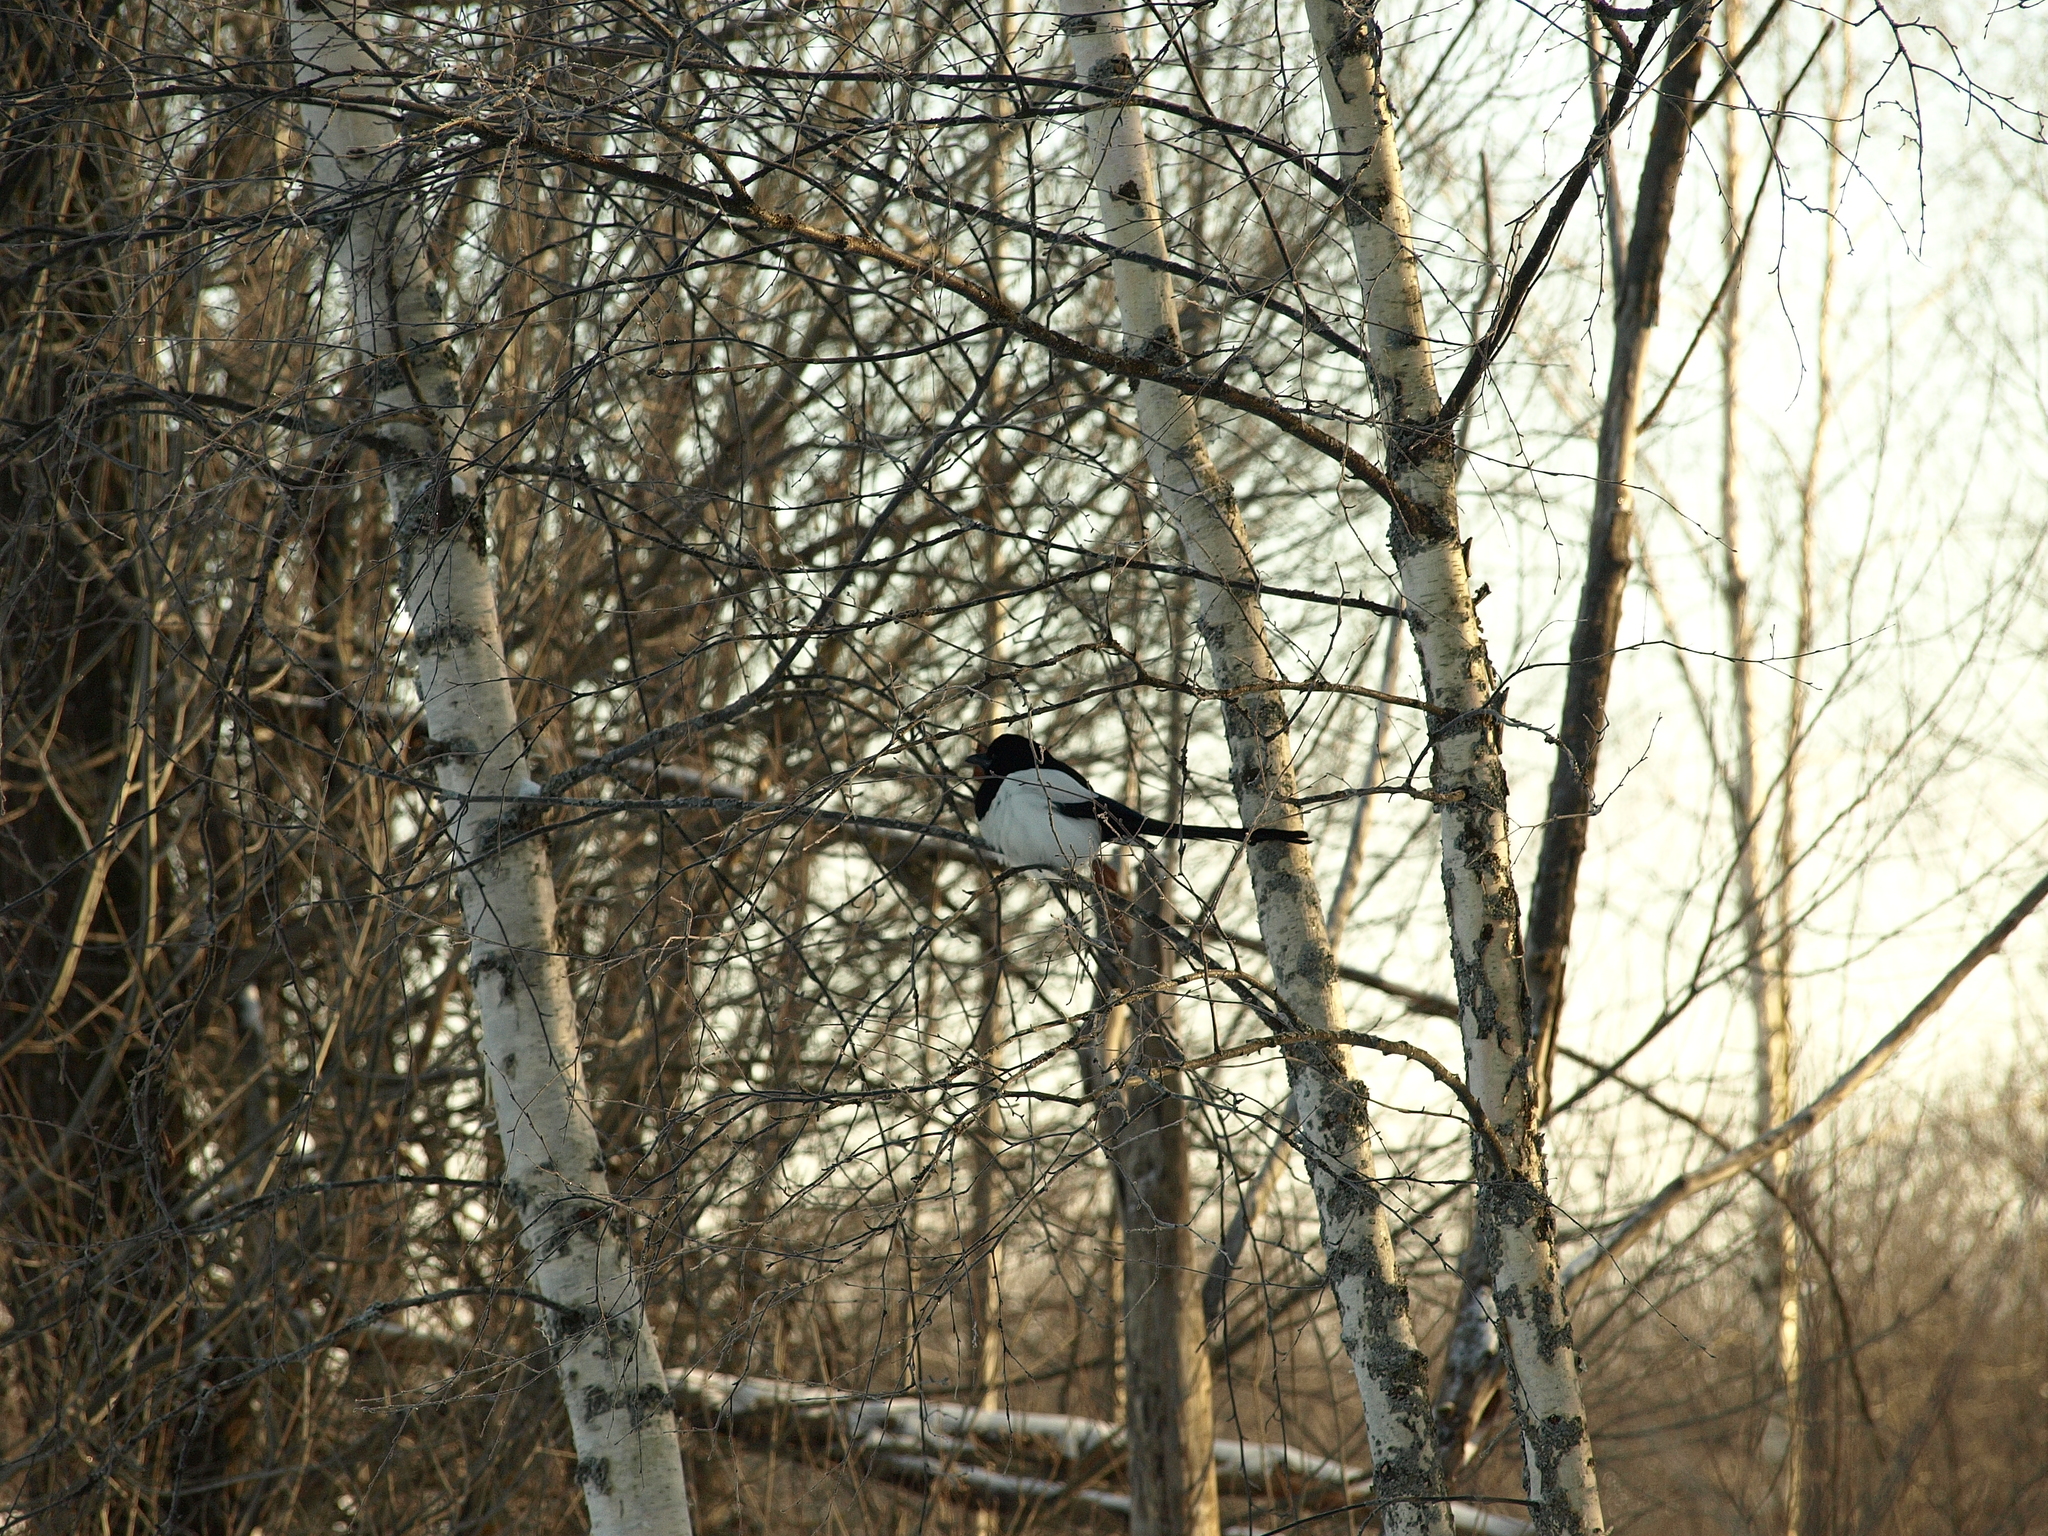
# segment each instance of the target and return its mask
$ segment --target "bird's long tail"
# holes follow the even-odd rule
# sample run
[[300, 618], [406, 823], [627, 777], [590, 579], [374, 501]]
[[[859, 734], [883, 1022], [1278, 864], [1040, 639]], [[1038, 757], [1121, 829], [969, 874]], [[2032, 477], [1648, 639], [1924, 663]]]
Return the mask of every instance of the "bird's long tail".
[[1148, 836], [1260, 843], [1276, 842], [1303, 845], [1311, 841], [1303, 831], [1274, 828], [1251, 829], [1168, 823], [1145, 816], [1120, 802], [1099, 796], [1087, 801], [1053, 802], [1052, 809], [1059, 814], [1076, 818], [1093, 817], [1112, 840], [1125, 840]]
[[1262, 828], [1250, 829], [1162, 823], [1147, 817], [1142, 828], [1143, 835], [1179, 838], [1185, 840], [1249, 841], [1254, 844], [1277, 842], [1304, 845], [1311, 841], [1305, 831], [1277, 828]]

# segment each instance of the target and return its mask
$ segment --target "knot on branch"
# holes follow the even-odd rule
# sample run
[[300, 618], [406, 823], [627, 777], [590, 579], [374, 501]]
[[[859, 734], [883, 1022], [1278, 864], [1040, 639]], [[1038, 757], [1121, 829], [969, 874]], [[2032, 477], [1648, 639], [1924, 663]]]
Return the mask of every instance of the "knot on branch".
[[513, 845], [524, 840], [542, 827], [546, 807], [536, 799], [530, 798], [502, 813], [476, 823], [471, 850], [471, 857], [480, 861], [504, 852]]
[[1138, 360], [1149, 363], [1164, 369], [1185, 370], [1189, 361], [1176, 326], [1162, 323], [1128, 355]]
[[398, 470], [399, 475], [414, 482], [409, 493], [402, 497], [393, 518], [393, 535], [406, 555], [408, 582], [419, 551], [459, 534], [466, 535], [469, 546], [480, 561], [488, 557], [488, 532], [482, 496], [461, 492], [445, 456], [429, 446], [415, 455], [412, 465]]
[[355, 204], [352, 198], [331, 196], [316, 192], [315, 197], [302, 213], [303, 222], [331, 246], [338, 244], [353, 220]]

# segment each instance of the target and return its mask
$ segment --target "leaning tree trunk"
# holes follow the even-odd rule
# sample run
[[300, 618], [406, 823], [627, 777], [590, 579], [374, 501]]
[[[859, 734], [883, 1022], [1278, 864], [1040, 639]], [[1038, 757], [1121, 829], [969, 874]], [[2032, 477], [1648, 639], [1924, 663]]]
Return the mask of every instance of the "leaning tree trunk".
[[[301, 108], [321, 203], [353, 310], [353, 370], [370, 395], [370, 431], [380, 452], [437, 781], [442, 792], [471, 952], [470, 973], [504, 1157], [503, 1190], [518, 1214], [541, 1318], [567, 1406], [592, 1536], [688, 1536], [691, 1525], [673, 1406], [627, 1247], [627, 1214], [611, 1200], [595, 1126], [585, 1104], [573, 999], [556, 926], [556, 900], [545, 839], [521, 798], [531, 785], [502, 642], [482, 508], [453, 471], [450, 446], [459, 407], [456, 365], [438, 324], [418, 189], [405, 185], [405, 146], [394, 142], [393, 116], [307, 104]], [[298, 0], [290, 28], [300, 84], [309, 91], [371, 92], [379, 75], [340, 8]]]
[[[1376, 795], [1383, 778], [1403, 624], [1391, 618], [1386, 623], [1385, 659], [1377, 688], [1383, 696], [1376, 705], [1374, 730], [1364, 768], [1363, 794], [1358, 799], [1344, 862], [1326, 910], [1326, 928], [1332, 956], [1341, 958], [1342, 941], [1358, 891]], [[1230, 1278], [1290, 1163], [1296, 1131], [1295, 1107], [1291, 1094], [1268, 1150], [1254, 1177], [1243, 1186], [1238, 1207], [1210, 1264], [1203, 1291], [1204, 1315], [1211, 1330], [1221, 1321], [1228, 1303]]]
[[[1385, 1531], [1448, 1533], [1449, 1518], [1432, 1451], [1425, 1358], [1417, 1348], [1373, 1167], [1366, 1093], [1343, 1047], [1302, 1043], [1287, 1050], [1289, 1077], [1321, 1223], [1328, 1278], [1338, 1304], [1341, 1336], [1363, 1399]], [[1147, 380], [1137, 386], [1138, 424], [1152, 475], [1194, 569], [1233, 583], [1201, 582], [1197, 618], [1217, 686], [1234, 694], [1222, 707], [1238, 811], [1246, 826], [1300, 826], [1286, 710], [1271, 685], [1276, 679], [1247, 536], [1235, 500], [1209, 457], [1191, 399], [1168, 384]], [[1184, 365], [1176, 299], [1161, 264], [1167, 255], [1151, 154], [1139, 110], [1124, 100], [1136, 77], [1129, 42], [1116, 12], [1091, 10], [1087, 0], [1062, 0], [1076, 77], [1102, 103], [1086, 114], [1091, 165], [1105, 237], [1114, 247], [1147, 259], [1112, 263], [1125, 344], [1135, 354], [1170, 367]], [[1284, 842], [1253, 845], [1247, 854], [1261, 931], [1278, 991], [1295, 1023], [1308, 1033], [1344, 1027], [1336, 974], [1307, 849]]]
[[[1369, 358], [1386, 441], [1387, 471], [1412, 504], [1392, 518], [1390, 538], [1429, 701], [1458, 712], [1433, 735], [1432, 784], [1441, 797], [1442, 866], [1465, 1047], [1467, 1079], [1510, 1161], [1500, 1168], [1475, 1149], [1477, 1265], [1490, 1283], [1493, 1317], [1504, 1337], [1539, 1531], [1592, 1533], [1603, 1526], [1574, 1349], [1558, 1272], [1555, 1214], [1547, 1196], [1506, 806], [1507, 790], [1495, 704], [1496, 679], [1475, 611], [1456, 515], [1456, 445], [1441, 411], [1389, 100], [1381, 69], [1379, 30], [1372, 6], [1309, 0], [1308, 11], [1345, 186], [1344, 207], [1363, 299]], [[1468, 1353], [1483, 1353], [1484, 1333], [1462, 1340]]]
[[1672, 33], [1638, 191], [1635, 217], [1616, 295], [1614, 352], [1602, 417], [1587, 566], [1571, 641], [1559, 742], [1528, 922], [1528, 962], [1533, 1027], [1540, 1055], [1538, 1092], [1546, 1101], [1580, 869], [1587, 845], [1593, 793], [1625, 586], [1631, 566], [1635, 519], [1633, 483], [1642, 385], [1651, 333], [1658, 321], [1662, 276], [1694, 112], [1694, 101], [1711, 7], [1702, 0], [1683, 10]]

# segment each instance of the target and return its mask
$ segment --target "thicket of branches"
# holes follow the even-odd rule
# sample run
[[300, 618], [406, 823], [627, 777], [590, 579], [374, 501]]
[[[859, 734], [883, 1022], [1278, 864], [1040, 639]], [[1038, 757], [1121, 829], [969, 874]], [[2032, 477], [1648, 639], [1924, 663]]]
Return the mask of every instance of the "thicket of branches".
[[[1147, 474], [1081, 122], [1056, 16], [1016, 8], [403, 5], [354, 15], [374, 77], [304, 80], [275, 9], [111, 2], [9, 12], [0, 275], [4, 1004], [0, 1020], [0, 1524], [38, 1530], [474, 1532], [581, 1528], [576, 1463], [502, 1187], [434, 741], [413, 688], [375, 370], [341, 341], [340, 206], [310, 184], [302, 109], [344, 96], [389, 118], [396, 195], [422, 216], [463, 393], [449, 449], [487, 522], [510, 667], [560, 907], [592, 1110], [668, 1368], [1120, 1420], [1120, 1207], [1104, 1170], [1103, 931], [1085, 888], [998, 872], [975, 836], [961, 757], [997, 729], [1033, 734], [1120, 798], [1208, 823], [1236, 818], [1191, 571]], [[1918, 99], [1930, 148], [2010, 178], [2006, 255], [2048, 207], [2033, 120], [1924, 22], [1780, 6], [1708, 22], [1703, 72], [1645, 395], [1640, 516], [1546, 1130], [1568, 1256], [1679, 1172], [1744, 1142], [1825, 1086], [2038, 878], [2040, 715], [2022, 685], [2041, 654], [2039, 358], [2018, 315], [1971, 355], [1899, 316], [1881, 336], [1840, 230], [1897, 188], [1869, 145]], [[1581, 1291], [1573, 1309], [1611, 1527], [1648, 1515], [1692, 1529], [2023, 1531], [2043, 1519], [2042, 1096], [2023, 1070], [1988, 1082], [1964, 1066], [1953, 1085], [1886, 1099], [1690, 1204]], [[1459, 1062], [1429, 786], [1432, 739], [1385, 549], [1386, 509], [1327, 447], [1381, 453], [1312, 48], [1292, 14], [1160, 6], [1139, 36], [1193, 393], [1251, 534], [1353, 1025]], [[1523, 879], [1535, 879], [1591, 510], [1612, 314], [1672, 14], [1458, 6], [1378, 17], [1441, 371], [1454, 380], [1521, 276], [1536, 282], [1458, 432], [1473, 583], [1484, 582]], [[1195, 1262], [1209, 1271], [1235, 1215], [1254, 1219], [1208, 1327], [1218, 1434], [1371, 1464], [1272, 1051], [1225, 1056], [1279, 1028], [1237, 847], [1173, 864]], [[1114, 1528], [1117, 1460], [980, 1445], [979, 1465], [1063, 1484], [977, 1502], [952, 1464], [915, 1473], [832, 1432], [691, 1418], [704, 1386], [679, 1389], [699, 1531]], [[1386, 1200], [1424, 1345], [1441, 1364], [1457, 1312], [1476, 1143], [1462, 1103], [1413, 1062], [1367, 1058]], [[1308, 1476], [1226, 1479], [1224, 1523], [1370, 1526], [1375, 1506]], [[1525, 1492], [1513, 1418], [1481, 1397], [1455, 1491], [1511, 1515]], [[1594, 93], [1651, 78], [1552, 255], [1530, 256], [1591, 130]], [[1766, 1015], [1801, 1038], [1793, 1101], [1758, 1104], [1751, 1055]], [[2000, 1057], [2003, 1001], [1979, 990], [1943, 1057]], [[1922, 310], [1983, 324], [1979, 251]], [[1795, 1295], [1794, 1370], [1774, 1343], [1782, 1283]], [[1729, 312], [1756, 327], [1752, 404]]]

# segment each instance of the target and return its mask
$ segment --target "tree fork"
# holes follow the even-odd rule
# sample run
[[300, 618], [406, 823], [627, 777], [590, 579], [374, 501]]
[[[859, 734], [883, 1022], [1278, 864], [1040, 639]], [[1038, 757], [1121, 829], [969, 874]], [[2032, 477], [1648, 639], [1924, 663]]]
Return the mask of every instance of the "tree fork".
[[[1711, 5], [1693, 2], [1682, 13], [1671, 36], [1617, 299], [1614, 361], [1600, 429], [1595, 500], [1577, 622], [1573, 631], [1558, 749], [1525, 936], [1533, 1083], [1538, 1120], [1547, 1116], [1568, 944], [1592, 809], [1592, 795], [1634, 528], [1633, 467], [1640, 426], [1639, 403], [1650, 334], [1656, 323], [1677, 190], [1684, 163]], [[1494, 1307], [1491, 1243], [1476, 1228], [1465, 1257], [1453, 1348], [1437, 1397], [1439, 1448], [1453, 1477], [1462, 1464], [1500, 1378], [1498, 1341], [1486, 1314]]]
[[[1439, 399], [1389, 97], [1380, 66], [1380, 34], [1372, 5], [1308, 0], [1309, 18], [1345, 189], [1343, 205], [1361, 292], [1373, 383], [1386, 421], [1387, 473], [1425, 518], [1390, 520], [1389, 538], [1429, 701], [1456, 713], [1432, 732], [1432, 787], [1439, 793], [1443, 877], [1466, 1058], [1466, 1080], [1507, 1160], [1495, 1167], [1475, 1143], [1477, 1260], [1492, 1288], [1505, 1341], [1538, 1530], [1588, 1536], [1604, 1527], [1571, 1334], [1558, 1269], [1555, 1216], [1546, 1194], [1520, 936], [1519, 899], [1513, 879], [1498, 721], [1489, 711], [1499, 688], [1476, 613], [1456, 507], [1456, 450], [1447, 428], [1457, 411]], [[1485, 1339], [1459, 1337], [1464, 1354], [1483, 1354]]]
[[[1113, 245], [1143, 259], [1113, 262], [1126, 359], [1158, 371], [1138, 384], [1138, 422], [1153, 478], [1176, 526], [1190, 566], [1226, 581], [1199, 584], [1197, 620], [1219, 691], [1245, 690], [1223, 703], [1237, 809], [1245, 826], [1300, 826], [1286, 709], [1270, 685], [1276, 680], [1249, 542], [1235, 499], [1211, 460], [1188, 392], [1176, 297], [1162, 265], [1166, 250], [1151, 153], [1140, 111], [1126, 100], [1136, 77], [1128, 39], [1116, 12], [1094, 11], [1086, 0], [1063, 0], [1062, 17], [1078, 80], [1104, 97], [1086, 119], [1103, 234]], [[1366, 1093], [1344, 1046], [1318, 1042], [1290, 1045], [1286, 1057], [1344, 1345], [1361, 1392], [1386, 1530], [1396, 1536], [1447, 1536], [1450, 1526], [1430, 1433], [1426, 1359], [1417, 1348], [1374, 1169]], [[1344, 1025], [1337, 976], [1308, 852], [1297, 844], [1267, 843], [1250, 847], [1247, 858], [1262, 935], [1279, 993], [1306, 1032], [1336, 1031]], [[1405, 495], [1373, 470], [1399, 520], [1418, 515]]]

